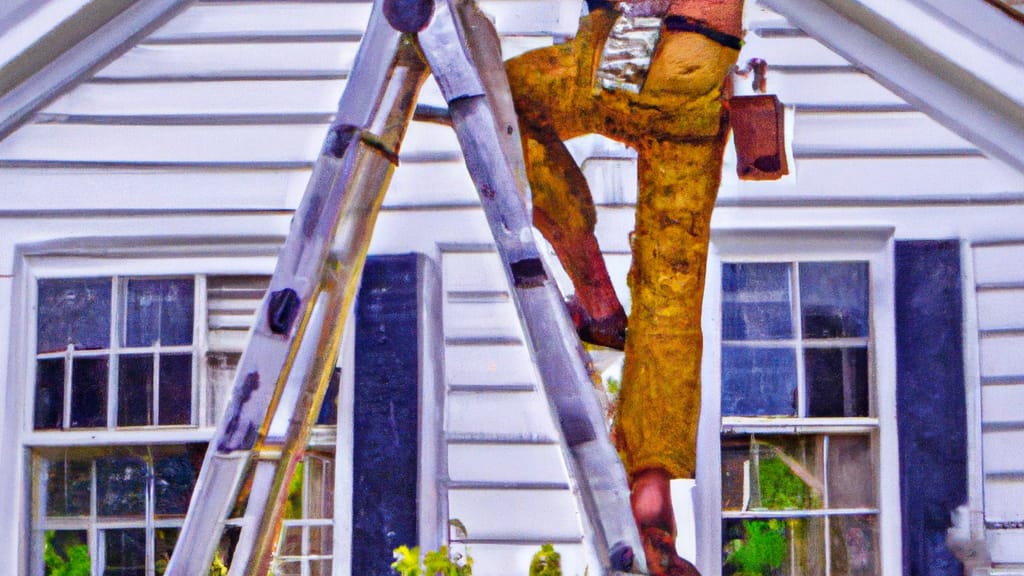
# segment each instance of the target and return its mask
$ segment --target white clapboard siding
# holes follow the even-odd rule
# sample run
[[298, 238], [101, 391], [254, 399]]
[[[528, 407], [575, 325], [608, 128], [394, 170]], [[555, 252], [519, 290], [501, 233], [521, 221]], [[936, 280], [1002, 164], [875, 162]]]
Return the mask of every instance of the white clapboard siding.
[[467, 344], [446, 347], [445, 367], [447, 380], [450, 387], [458, 389], [469, 389], [473, 387], [531, 387], [536, 385], [536, 375], [526, 345], [500, 345], [481, 343]]
[[[368, 23], [371, 2], [279, 2], [275, 3], [255, 2], [231, 2], [224, 3], [198, 4], [171, 21], [153, 35], [152, 40], [167, 42], [178, 42], [209, 38], [248, 38], [264, 36], [275, 37], [293, 35], [308, 37], [340, 35], [361, 35]], [[479, 3], [485, 12], [493, 18], [499, 33], [532, 35], [543, 34], [568, 35], [574, 34], [579, 13], [579, 2], [572, 0], [483, 0]]]
[[974, 146], [919, 112], [893, 113], [867, 112], [863, 113], [809, 112], [796, 115], [793, 138], [793, 153], [798, 157], [809, 155], [836, 155], [844, 153], [889, 153], [893, 154], [923, 152], [935, 153], [959, 151], [972, 151]]
[[833, 157], [796, 158], [795, 181], [763, 182], [740, 182], [730, 187], [724, 187], [719, 196], [719, 205], [729, 205], [740, 201], [771, 205], [798, 202], [803, 206], [829, 205], [839, 203], [879, 203], [922, 204], [960, 202], [986, 198], [994, 199], [1024, 190], [1024, 176], [1002, 163], [980, 156], [872, 156], [841, 155]]
[[358, 47], [358, 40], [344, 41], [302, 42], [276, 42], [272, 43], [256, 42], [224, 44], [219, 43], [176, 45], [153, 45], [145, 44], [137, 46], [99, 71], [94, 78], [101, 80], [163, 78], [217, 78], [339, 76], [346, 74], [351, 70]]
[[1024, 241], [989, 244], [974, 244], [972, 251], [976, 285], [980, 372], [982, 387], [982, 428], [985, 517], [988, 529], [989, 549], [995, 563], [1024, 563], [1024, 547], [1015, 545], [1024, 542], [1024, 459], [1021, 455], [1021, 447], [1024, 443], [1024, 311], [1024, 268], [1020, 265], [1024, 260]]
[[[317, 124], [189, 126], [99, 125], [87, 124], [36, 124], [25, 127], [0, 143], [0, 159], [22, 161], [173, 163], [273, 163], [277, 162], [312, 163], [319, 154], [329, 125], [325, 124]], [[411, 125], [402, 144], [400, 157], [407, 161], [458, 157], [461, 153], [453, 130], [445, 125], [417, 122]]]
[[446, 418], [448, 444], [450, 516], [464, 523], [470, 533], [464, 541], [481, 573], [514, 576], [528, 569], [530, 559], [544, 542], [556, 542], [567, 574], [583, 574], [585, 567], [576, 503], [571, 493], [554, 422], [527, 349], [500, 258], [492, 250], [447, 246], [442, 253], [446, 379], [448, 387]]
[[324, 80], [290, 79], [286, 80], [247, 80], [198, 82], [188, 81], [162, 83], [85, 83], [56, 100], [42, 111], [47, 116], [85, 116], [109, 118], [110, 123], [126, 117], [139, 116], [143, 117], [164, 116], [191, 117], [321, 114], [328, 115], [334, 114], [346, 80]]

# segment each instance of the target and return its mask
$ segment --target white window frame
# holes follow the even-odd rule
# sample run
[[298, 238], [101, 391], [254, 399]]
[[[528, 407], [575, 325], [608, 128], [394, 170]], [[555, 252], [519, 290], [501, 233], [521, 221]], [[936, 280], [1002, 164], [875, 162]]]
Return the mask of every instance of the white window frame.
[[[702, 321], [704, 348], [702, 371], [702, 407], [698, 447], [698, 467], [696, 488], [698, 565], [703, 574], [720, 574], [722, 569], [722, 513], [720, 437], [723, 431], [721, 412], [721, 270], [723, 262], [765, 263], [811, 261], [868, 261], [870, 274], [869, 293], [871, 332], [869, 356], [871, 364], [869, 389], [876, 417], [861, 420], [867, 430], [877, 431], [876, 471], [879, 512], [879, 565], [883, 576], [896, 576], [902, 572], [902, 558], [896, 401], [895, 319], [894, 313], [893, 229], [865, 227], [822, 229], [776, 229], [772, 228], [713, 230], [709, 253]], [[838, 423], [833, 419], [819, 418], [796, 432], [821, 433]], [[779, 425], [760, 418], [743, 418], [744, 427], [756, 428], [759, 420], [765, 425]]]
[[[21, 408], [18, 417], [3, 420], [4, 443], [0, 452], [10, 467], [0, 478], [0, 493], [14, 495], [0, 501], [0, 531], [18, 535], [18, 574], [30, 574], [32, 547], [32, 452], [33, 448], [118, 445], [179, 444], [210, 441], [216, 425], [206, 421], [208, 388], [206, 362], [208, 324], [205, 279], [209, 276], [273, 274], [284, 238], [261, 237], [257, 239], [237, 238], [158, 239], [125, 237], [58, 240], [17, 247], [13, 301], [24, 304], [11, 314], [11, 361], [5, 401]], [[195, 277], [193, 363], [197, 400], [193, 406], [193, 425], [87, 429], [34, 430], [38, 279], [121, 277], [126, 278]], [[418, 303], [420, 394], [420, 451], [419, 522], [420, 546], [432, 550], [447, 542], [447, 499], [441, 474], [448, 469], [442, 432], [444, 417], [444, 371], [441, 330], [439, 265], [428, 255], [419, 256], [420, 284]], [[350, 570], [352, 460], [335, 458], [333, 575], [346, 576]], [[334, 448], [337, 455], [352, 453], [352, 428], [341, 426], [336, 434], [324, 427], [314, 428], [309, 445]], [[338, 400], [337, 422], [352, 422], [353, 370], [343, 370]], [[351, 313], [339, 357], [341, 363], [352, 367], [355, 348], [352, 327], [355, 315]]]

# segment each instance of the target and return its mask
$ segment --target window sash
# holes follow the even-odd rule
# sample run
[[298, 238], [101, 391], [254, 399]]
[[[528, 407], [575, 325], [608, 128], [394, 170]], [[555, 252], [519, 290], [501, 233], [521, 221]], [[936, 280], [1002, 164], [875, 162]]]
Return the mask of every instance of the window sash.
[[[167, 276], [142, 276], [115, 274], [101, 277], [110, 279], [111, 286], [109, 347], [97, 349], [77, 350], [72, 343], [65, 350], [36, 353], [28, 382], [31, 382], [30, 404], [33, 414], [26, 422], [26, 427], [34, 433], [65, 432], [81, 430], [127, 430], [144, 428], [193, 427], [205, 424], [199, 422], [201, 414], [198, 404], [202, 403], [203, 381], [199, 369], [206, 315], [205, 276], [176, 274]], [[188, 279], [192, 281], [193, 328], [190, 345], [163, 345], [158, 337], [151, 346], [126, 346], [121, 344], [126, 337], [127, 323], [128, 283], [137, 280], [169, 280]], [[98, 359], [107, 358], [105, 421], [103, 426], [71, 426], [74, 399], [74, 364], [77, 359]], [[147, 395], [152, 410], [146, 419], [151, 423], [143, 425], [119, 423], [120, 364], [123, 357], [152, 355], [154, 359], [152, 371], [152, 388]], [[189, 387], [190, 406], [187, 422], [165, 424], [160, 421], [160, 383], [161, 379], [160, 360], [163, 356], [176, 356], [191, 355]], [[35, 417], [37, 385], [35, 372], [40, 361], [64, 359], [64, 376], [61, 425], [56, 428], [35, 428]], [[33, 342], [37, 338], [33, 332]]]
[[[895, 366], [893, 264], [894, 241], [891, 227], [774, 229], [764, 228], [713, 230], [706, 279], [707, 288], [702, 317], [705, 336], [702, 380], [704, 389], [696, 488], [698, 523], [706, 528], [698, 531], [698, 566], [708, 574], [722, 571], [722, 531], [723, 527], [720, 438], [723, 433], [791, 434], [842, 433], [870, 434], [878, 444], [874, 456], [877, 473], [878, 499], [877, 515], [879, 574], [899, 574], [902, 566], [899, 507], [898, 475], [899, 471], [895, 405]], [[869, 324], [872, 333], [869, 390], [870, 418], [722, 417], [721, 408], [722, 292], [722, 262], [769, 263], [802, 261], [833, 262], [868, 262], [870, 272], [868, 292]], [[806, 350], [829, 345], [812, 339], [805, 339], [802, 344]], [[841, 344], [863, 345], [861, 341], [851, 340]]]

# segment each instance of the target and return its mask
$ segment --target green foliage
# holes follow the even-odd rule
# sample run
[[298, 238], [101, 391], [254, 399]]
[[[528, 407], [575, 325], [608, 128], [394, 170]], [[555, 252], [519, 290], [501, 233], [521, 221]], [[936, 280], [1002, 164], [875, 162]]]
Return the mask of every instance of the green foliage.
[[612, 395], [618, 395], [621, 389], [621, 381], [613, 377], [609, 377], [605, 379], [605, 384], [609, 393]]
[[227, 576], [229, 568], [224, 562], [219, 552], [216, 553], [210, 568], [208, 576]]
[[562, 576], [560, 553], [556, 552], [552, 544], [546, 542], [541, 548], [533, 557], [530, 567], [529, 576]]
[[89, 576], [91, 564], [87, 544], [81, 543], [62, 547], [63, 551], [58, 551], [58, 547], [54, 542], [56, 531], [48, 531], [45, 535], [44, 560], [46, 567], [46, 573], [51, 576]]
[[288, 486], [287, 499], [285, 503], [284, 519], [300, 519], [303, 517], [302, 496], [303, 473], [304, 463], [299, 462], [296, 467]]
[[745, 538], [731, 541], [727, 546], [728, 553], [725, 563], [737, 567], [736, 576], [761, 576], [771, 574], [771, 570], [779, 568], [786, 559], [788, 545], [787, 545], [785, 521], [776, 519], [768, 520], [751, 520], [743, 522]]
[[395, 562], [390, 566], [401, 576], [472, 576], [472, 557], [463, 558], [461, 554], [452, 555], [447, 546], [442, 546], [439, 550], [427, 552], [422, 558], [419, 547], [410, 548], [403, 545], [394, 550]]
[[774, 510], [782, 510], [803, 509], [816, 507], [812, 493], [808, 487], [789, 467], [780, 457], [761, 458], [758, 470], [761, 500], [762, 507]]

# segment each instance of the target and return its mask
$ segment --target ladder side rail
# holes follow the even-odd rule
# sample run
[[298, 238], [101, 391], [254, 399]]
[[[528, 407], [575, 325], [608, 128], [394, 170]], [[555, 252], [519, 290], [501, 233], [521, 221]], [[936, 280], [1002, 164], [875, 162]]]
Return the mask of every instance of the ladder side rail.
[[[236, 375], [232, 397], [209, 446], [175, 550], [166, 572], [169, 576], [197, 576], [207, 574], [227, 516], [233, 505], [254, 449], [266, 433], [275, 404], [286, 381], [307, 321], [330, 247], [339, 239], [339, 261], [348, 263], [342, 272], [348, 275], [343, 290], [350, 296], [354, 294], [383, 194], [397, 159], [397, 147], [412, 114], [412, 105], [401, 100], [405, 90], [388, 89], [395, 76], [393, 68], [403, 41], [399, 33], [388, 26], [381, 13], [377, 1], [365, 41], [357, 55], [356, 68], [371, 70], [357, 74], [363, 81], [349, 83], [339, 105], [339, 112], [313, 170], [309, 184], [296, 213]], [[397, 75], [402, 85], [418, 77], [417, 92], [425, 75], [422, 64], [418, 73]], [[395, 118], [396, 111], [404, 113], [405, 121]], [[405, 71], [417, 69], [406, 62]], [[368, 131], [377, 129], [379, 136]]]
[[[549, 404], [562, 432], [562, 443], [571, 484], [580, 502], [586, 548], [603, 574], [645, 566], [642, 548], [629, 503], [629, 487], [622, 464], [608, 436], [604, 413], [596, 397], [583, 350], [565, 310], [561, 294], [547, 270], [534, 241], [532, 224], [525, 201], [525, 179], [517, 179], [516, 167], [523, 165], [517, 127], [507, 122], [515, 114], [501, 109], [512, 101], [488, 95], [509, 92], [499, 53], [486, 47], [497, 46], [497, 35], [490, 23], [465, 0], [439, 1], [434, 22], [418, 38], [446, 99], [469, 171], [476, 185], [499, 252], [502, 257], [526, 333], [530, 335], [529, 349], [539, 368]], [[451, 34], [453, 25], [463, 41], [456, 47], [445, 41]], [[510, 138], [514, 147], [501, 139]]]
[[[352, 308], [351, 299], [346, 297], [339, 266], [329, 266], [328, 278], [318, 300], [314, 314], [316, 337], [304, 339], [296, 366], [289, 385], [299, 386], [299, 394], [292, 406], [280, 406], [277, 413], [290, 415], [284, 436], [269, 460], [258, 462], [272, 469], [273, 479], [265, 496], [258, 501], [250, 494], [246, 512], [247, 523], [243, 525], [240, 542], [251, 543], [251, 553], [243, 558], [236, 549], [229, 575], [262, 574], [268, 573], [280, 532], [291, 478], [304, 454], [310, 432], [316, 421], [340, 350], [340, 343], [347, 315]], [[246, 531], [255, 532], [251, 537]]]

